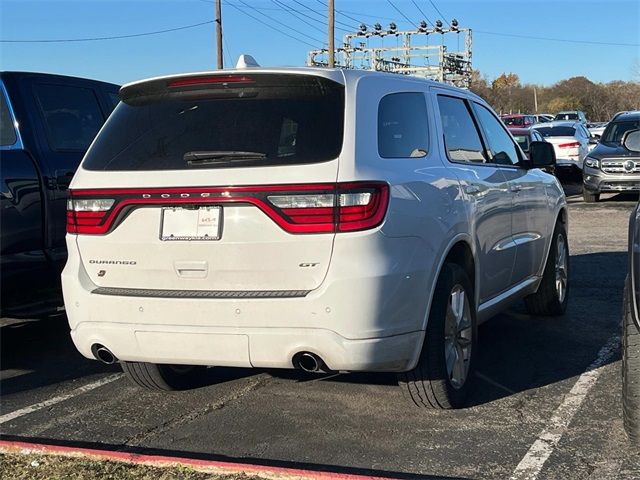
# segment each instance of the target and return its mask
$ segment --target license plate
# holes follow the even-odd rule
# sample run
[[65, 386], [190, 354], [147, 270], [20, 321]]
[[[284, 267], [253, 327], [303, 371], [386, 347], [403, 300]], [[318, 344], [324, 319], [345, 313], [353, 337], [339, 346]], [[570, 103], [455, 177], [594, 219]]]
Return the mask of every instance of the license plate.
[[179, 207], [163, 207], [162, 212], [160, 238], [163, 241], [187, 241], [210, 240], [219, 240], [221, 233], [221, 223], [222, 211], [221, 207], [213, 206], [208, 206], [195, 209], [190, 209]]

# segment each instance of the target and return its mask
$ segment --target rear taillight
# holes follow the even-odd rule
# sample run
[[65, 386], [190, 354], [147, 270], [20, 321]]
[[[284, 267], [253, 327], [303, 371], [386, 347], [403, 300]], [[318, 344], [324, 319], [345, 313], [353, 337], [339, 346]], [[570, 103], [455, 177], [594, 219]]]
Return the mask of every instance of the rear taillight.
[[381, 224], [386, 213], [389, 197], [389, 186], [382, 182], [354, 182], [335, 184], [276, 185], [238, 187], [146, 189], [111, 189], [73, 190], [68, 204], [67, 223], [67, 232], [75, 234], [104, 234], [114, 229], [125, 215], [133, 209], [144, 205], [172, 205], [225, 204], [229, 203], [252, 204], [261, 210], [288, 233], [328, 233], [358, 231], [373, 228]]
[[580, 144], [579, 142], [571, 142], [569, 143], [563, 143], [558, 145], [560, 149], [561, 148], [577, 148], [581, 145]]

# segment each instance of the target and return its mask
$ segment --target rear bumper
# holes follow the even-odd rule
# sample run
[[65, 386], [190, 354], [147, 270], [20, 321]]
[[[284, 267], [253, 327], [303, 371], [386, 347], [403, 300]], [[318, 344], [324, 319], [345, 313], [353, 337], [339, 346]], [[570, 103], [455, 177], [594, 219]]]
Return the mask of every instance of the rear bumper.
[[334, 253], [327, 277], [320, 288], [304, 296], [284, 298], [186, 298], [92, 294], [96, 288], [81, 263], [74, 237], [68, 236], [69, 259], [62, 276], [64, 295], [73, 340], [80, 353], [92, 359], [91, 346], [97, 343], [109, 348], [120, 360], [159, 363], [272, 368], [293, 368], [292, 358], [297, 352], [311, 352], [321, 357], [329, 369], [347, 371], [405, 371], [415, 367], [422, 345], [433, 263], [417, 238], [389, 238], [377, 233], [344, 235], [334, 246]]
[[581, 170], [583, 169], [583, 158], [582, 160], [577, 157], [561, 157], [557, 156], [556, 161], [556, 166], [564, 168], [569, 167], [573, 167], [577, 168]]

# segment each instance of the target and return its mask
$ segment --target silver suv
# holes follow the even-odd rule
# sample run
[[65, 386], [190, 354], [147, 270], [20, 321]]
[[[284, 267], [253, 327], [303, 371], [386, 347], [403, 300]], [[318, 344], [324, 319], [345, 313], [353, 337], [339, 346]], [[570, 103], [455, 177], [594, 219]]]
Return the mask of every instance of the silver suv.
[[640, 111], [618, 113], [606, 128], [597, 146], [588, 155], [585, 159], [583, 167], [583, 197], [586, 202], [598, 202], [601, 193], [640, 192], [640, 152], [631, 151], [624, 146], [623, 142], [625, 134], [630, 131], [640, 128]]
[[476, 357], [477, 325], [524, 298], [532, 314], [561, 315], [567, 306], [569, 267], [566, 200], [557, 179], [539, 169], [555, 163], [552, 144], [532, 141], [528, 159], [488, 104], [472, 93], [430, 81], [391, 74], [329, 69], [268, 69], [256, 68], [156, 78], [127, 85], [120, 90], [120, 102], [86, 155], [72, 183], [67, 224], [69, 257], [62, 279], [72, 338], [82, 355], [109, 363], [119, 361], [132, 380], [143, 387], [165, 390], [183, 387], [207, 365], [341, 371], [396, 372], [413, 401], [422, 407], [445, 408], [461, 406], [468, 391]]

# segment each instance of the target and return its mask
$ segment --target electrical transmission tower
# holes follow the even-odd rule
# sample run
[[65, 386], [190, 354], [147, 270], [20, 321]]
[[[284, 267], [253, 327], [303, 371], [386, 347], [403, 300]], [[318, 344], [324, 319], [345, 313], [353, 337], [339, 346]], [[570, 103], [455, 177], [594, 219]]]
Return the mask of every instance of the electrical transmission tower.
[[[335, 48], [335, 66], [340, 68], [355, 69], [363, 69], [419, 76], [469, 89], [472, 75], [472, 29], [460, 27], [454, 18], [446, 28], [441, 21], [437, 20], [432, 28], [423, 20], [415, 31], [398, 31], [395, 23], [391, 23], [386, 30], [377, 22], [371, 31], [365, 24], [360, 25], [359, 32], [345, 34], [342, 47]], [[328, 66], [328, 48], [309, 51], [307, 62], [308, 66]], [[392, 43], [395, 37], [395, 45], [385, 45], [385, 39], [391, 39]], [[459, 46], [463, 36], [463, 47]], [[436, 39], [431, 45], [428, 41]]]

